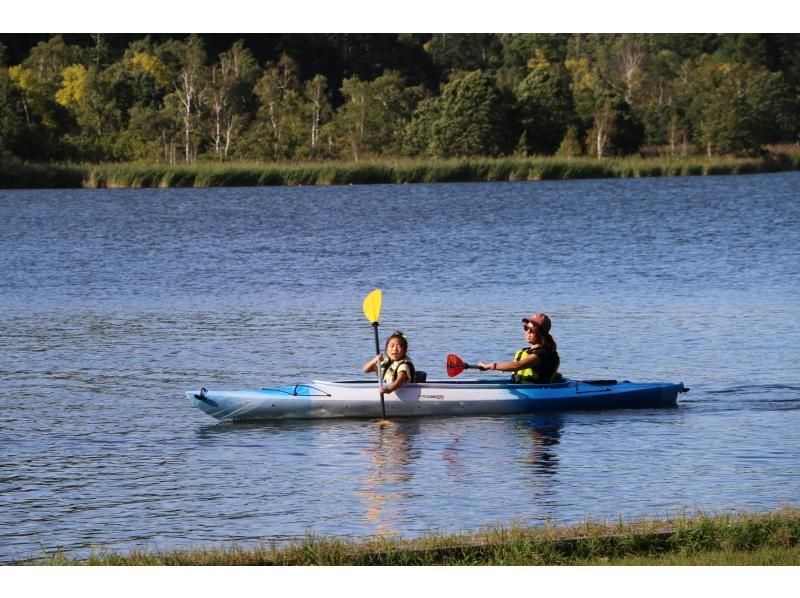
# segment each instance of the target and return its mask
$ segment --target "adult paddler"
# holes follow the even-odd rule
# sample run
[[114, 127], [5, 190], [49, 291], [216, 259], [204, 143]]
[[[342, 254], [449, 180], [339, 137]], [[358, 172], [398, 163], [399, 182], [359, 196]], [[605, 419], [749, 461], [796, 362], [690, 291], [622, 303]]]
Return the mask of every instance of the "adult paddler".
[[541, 384], [553, 382], [557, 377], [560, 360], [557, 350], [557, 345], [550, 333], [551, 321], [545, 313], [536, 313], [522, 319], [525, 339], [529, 346], [523, 348], [517, 351], [513, 361], [499, 362], [479, 362], [478, 367], [482, 369], [512, 372], [512, 383]]

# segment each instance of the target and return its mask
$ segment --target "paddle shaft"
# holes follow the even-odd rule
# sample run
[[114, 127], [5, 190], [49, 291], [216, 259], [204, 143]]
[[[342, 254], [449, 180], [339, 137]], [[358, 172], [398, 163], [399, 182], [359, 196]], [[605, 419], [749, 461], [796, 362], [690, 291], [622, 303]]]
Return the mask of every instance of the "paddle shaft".
[[473, 369], [481, 371], [486, 371], [486, 368], [481, 368], [480, 366], [476, 365], [472, 365], [465, 363], [458, 365], [458, 367], [464, 370], [469, 369]]
[[446, 359], [446, 369], [448, 376], [453, 377], [457, 376], [466, 369], [476, 369], [484, 372], [487, 368], [482, 367], [479, 365], [471, 365], [465, 362], [457, 355], [453, 354], [449, 354]]
[[[378, 321], [373, 322], [374, 333], [376, 352], [376, 356], [381, 354], [378, 331]], [[383, 378], [381, 359], [379, 358], [376, 364], [379, 382], [382, 388]], [[382, 419], [386, 420], [385, 409], [384, 393], [380, 392], [382, 415]]]

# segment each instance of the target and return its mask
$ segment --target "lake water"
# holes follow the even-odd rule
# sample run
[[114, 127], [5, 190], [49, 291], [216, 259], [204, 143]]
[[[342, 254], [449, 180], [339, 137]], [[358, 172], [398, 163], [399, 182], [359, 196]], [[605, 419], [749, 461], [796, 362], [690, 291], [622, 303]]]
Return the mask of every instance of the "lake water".
[[[81, 556], [95, 546], [119, 550], [280, 541], [312, 533], [348, 537], [383, 533], [404, 536], [478, 529], [483, 525], [561, 523], [697, 512], [766, 511], [797, 505], [800, 494], [800, 173], [746, 176], [514, 183], [298, 188], [0, 191], [0, 562], [60, 548]], [[359, 378], [361, 365], [374, 351], [372, 328], [363, 315], [361, 301], [375, 287], [382, 288], [381, 339], [398, 327], [408, 334], [414, 363], [432, 378], [444, 378], [444, 355], [455, 352], [467, 361], [508, 359], [524, 342], [519, 318], [538, 310], [550, 313], [565, 376], [684, 382], [690, 389], [676, 408], [513, 416], [399, 420], [386, 427], [360, 420], [221, 425], [191, 406], [183, 392], [201, 388], [258, 388], [319, 379]]]

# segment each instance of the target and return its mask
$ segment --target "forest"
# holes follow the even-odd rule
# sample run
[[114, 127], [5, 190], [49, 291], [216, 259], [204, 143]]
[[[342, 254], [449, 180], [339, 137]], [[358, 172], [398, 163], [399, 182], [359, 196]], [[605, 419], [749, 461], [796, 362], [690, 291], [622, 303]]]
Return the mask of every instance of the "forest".
[[800, 139], [800, 34], [620, 34], [54, 34], [0, 34], [0, 159], [60, 163], [139, 162], [176, 165], [200, 162], [253, 161], [288, 163], [367, 160], [385, 157], [431, 159], [516, 156], [549, 156], [595, 158], [630, 156], [760, 156], [770, 144], [797, 144]]

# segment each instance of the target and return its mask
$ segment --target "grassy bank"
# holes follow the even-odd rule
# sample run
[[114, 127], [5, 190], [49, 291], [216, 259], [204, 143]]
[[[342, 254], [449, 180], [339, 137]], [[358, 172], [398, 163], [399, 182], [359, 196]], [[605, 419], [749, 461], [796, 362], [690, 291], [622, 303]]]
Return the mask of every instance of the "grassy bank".
[[433, 183], [452, 182], [530, 181], [545, 180], [746, 174], [792, 170], [800, 170], [800, 153], [777, 153], [764, 158], [634, 158], [599, 160], [586, 158], [566, 159], [550, 157], [527, 158], [471, 159], [433, 161], [409, 160], [388, 160], [352, 163], [316, 163], [294, 164], [252, 163], [199, 163], [188, 166], [133, 163], [112, 163], [85, 165], [67, 165], [16, 163], [0, 164], [0, 188], [47, 188], [70, 187], [105, 188], [264, 186]]
[[127, 554], [99, 551], [83, 561], [62, 553], [49, 554], [28, 563], [42, 565], [416, 565], [800, 565], [800, 510], [784, 510], [769, 515], [705, 516], [609, 524], [587, 523], [571, 527], [507, 528], [492, 528], [473, 534], [442, 536], [432, 535], [411, 541], [392, 538], [376, 538], [353, 542], [309, 536], [288, 546], [278, 547], [263, 544], [250, 548], [233, 545], [211, 549], [177, 550], [164, 552], [134, 551]]

